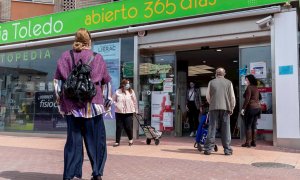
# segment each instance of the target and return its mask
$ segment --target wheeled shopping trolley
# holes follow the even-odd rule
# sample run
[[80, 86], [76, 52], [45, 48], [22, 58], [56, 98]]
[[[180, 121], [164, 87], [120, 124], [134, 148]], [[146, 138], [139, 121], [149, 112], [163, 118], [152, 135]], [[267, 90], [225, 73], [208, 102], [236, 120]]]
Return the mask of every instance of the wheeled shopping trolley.
[[[152, 140], [154, 140], [156, 146], [157, 145], [160, 143], [160, 139], [162, 134], [162, 132], [155, 130], [155, 128], [149, 125], [147, 125], [145, 124], [145, 120], [143, 116], [140, 114], [136, 114], [134, 115], [137, 120], [137, 121], [139, 124], [139, 125], [144, 132], [146, 136], [147, 140], [146, 138], [146, 144], [149, 145], [150, 145]], [[141, 123], [142, 121], [143, 123], [143, 124]]]
[[[205, 144], [207, 138], [209, 122], [209, 113], [205, 114], [202, 114], [202, 115], [199, 120], [200, 122], [198, 127], [197, 134], [195, 140], [194, 147], [197, 148], [200, 153], [203, 149], [203, 145]], [[214, 151], [216, 152], [218, 151], [218, 147], [216, 144], [214, 147]]]

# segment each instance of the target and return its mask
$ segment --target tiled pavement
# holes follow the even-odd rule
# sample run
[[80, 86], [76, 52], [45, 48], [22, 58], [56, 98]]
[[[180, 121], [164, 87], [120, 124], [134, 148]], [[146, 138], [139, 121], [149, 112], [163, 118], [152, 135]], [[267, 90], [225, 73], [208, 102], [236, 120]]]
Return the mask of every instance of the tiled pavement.
[[[135, 141], [133, 147], [128, 147], [125, 136], [121, 146], [114, 148], [112, 147], [113, 141], [108, 139], [108, 158], [103, 179], [108, 180], [170, 180], [221, 179], [268, 179], [277, 180], [281, 179], [296, 180], [300, 180], [300, 150], [294, 150], [290, 149], [273, 147], [268, 142], [259, 142], [257, 148], [240, 148], [241, 140], [233, 140], [234, 155], [230, 156], [224, 156], [219, 142], [219, 152], [207, 156], [193, 148], [193, 139], [189, 137], [178, 138], [170, 137], [162, 137], [160, 145], [146, 145], [144, 137]], [[64, 135], [52, 136], [42, 135], [39, 137], [28, 137], [3, 134], [0, 137], [0, 179], [36, 180], [38, 179], [47, 180], [57, 180], [62, 179], [63, 161], [63, 149], [65, 141]], [[276, 168], [260, 168], [250, 165], [255, 162], [272, 162], [289, 164], [295, 167], [294, 169]], [[83, 173], [83, 179], [89, 179], [91, 171], [87, 155], [84, 162]]]

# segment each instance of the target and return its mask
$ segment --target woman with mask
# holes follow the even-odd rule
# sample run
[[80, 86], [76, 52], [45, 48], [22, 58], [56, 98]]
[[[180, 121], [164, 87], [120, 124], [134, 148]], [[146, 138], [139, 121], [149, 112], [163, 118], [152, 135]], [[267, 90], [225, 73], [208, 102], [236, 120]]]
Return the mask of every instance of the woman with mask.
[[138, 111], [136, 96], [133, 90], [130, 86], [130, 84], [129, 80], [125, 79], [123, 79], [120, 84], [119, 90], [118, 88], [113, 96], [113, 100], [115, 105], [116, 129], [116, 140], [114, 145], [112, 146], [116, 147], [119, 146], [123, 128], [124, 128], [129, 140], [129, 145], [130, 147], [133, 143], [133, 113], [137, 113]]
[[258, 90], [257, 85], [257, 80], [252, 74], [245, 76], [245, 83], [247, 87], [245, 92], [243, 96], [245, 100], [241, 111], [241, 115], [244, 116], [246, 129], [246, 142], [241, 146], [250, 148], [251, 146], [256, 147], [256, 143], [257, 125], [257, 120], [259, 117], [261, 113], [261, 108], [260, 104], [261, 96]]

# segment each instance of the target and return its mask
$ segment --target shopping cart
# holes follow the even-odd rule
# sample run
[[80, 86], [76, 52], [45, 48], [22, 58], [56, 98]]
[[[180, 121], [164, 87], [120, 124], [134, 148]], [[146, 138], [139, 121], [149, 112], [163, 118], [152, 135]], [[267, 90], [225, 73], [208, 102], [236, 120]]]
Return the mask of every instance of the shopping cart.
[[[203, 151], [203, 146], [205, 143], [207, 138], [209, 122], [209, 113], [205, 114], [202, 114], [199, 118], [199, 123], [200, 121], [197, 131], [194, 146], [194, 148], [197, 148], [199, 152]], [[218, 151], [218, 147], [215, 143], [214, 150], [216, 152]]]
[[[146, 136], [147, 140], [146, 138], [146, 144], [149, 145], [151, 144], [151, 140], [154, 140], [156, 146], [157, 145], [161, 142], [160, 141], [159, 139], [160, 139], [162, 135], [162, 132], [155, 130], [155, 128], [150, 126], [151, 125], [145, 125], [145, 121], [144, 117], [140, 114], [135, 114], [134, 116], [139, 124], [139, 125], [144, 132]], [[143, 123], [143, 124], [141, 123], [142, 121]]]

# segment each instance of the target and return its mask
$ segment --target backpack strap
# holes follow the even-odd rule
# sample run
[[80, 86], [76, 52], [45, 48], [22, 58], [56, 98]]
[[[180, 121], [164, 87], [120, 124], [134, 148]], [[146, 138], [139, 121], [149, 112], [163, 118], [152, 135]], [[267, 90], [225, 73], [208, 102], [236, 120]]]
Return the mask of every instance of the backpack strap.
[[70, 53], [73, 65], [72, 67], [74, 68], [75, 66], [75, 60], [73, 50], [70, 50]]
[[95, 52], [93, 52], [93, 54], [90, 58], [87, 64], [88, 65], [93, 61], [97, 53]]

